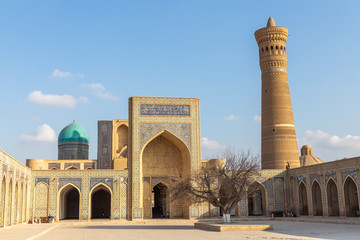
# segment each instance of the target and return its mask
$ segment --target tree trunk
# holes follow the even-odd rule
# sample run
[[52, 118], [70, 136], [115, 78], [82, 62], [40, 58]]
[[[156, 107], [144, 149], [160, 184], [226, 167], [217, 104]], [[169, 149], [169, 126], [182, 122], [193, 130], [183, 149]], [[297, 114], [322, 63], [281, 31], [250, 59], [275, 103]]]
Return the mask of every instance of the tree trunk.
[[230, 213], [226, 213], [225, 210], [223, 214], [223, 219], [224, 223], [230, 223], [231, 222], [230, 215], [231, 217]]

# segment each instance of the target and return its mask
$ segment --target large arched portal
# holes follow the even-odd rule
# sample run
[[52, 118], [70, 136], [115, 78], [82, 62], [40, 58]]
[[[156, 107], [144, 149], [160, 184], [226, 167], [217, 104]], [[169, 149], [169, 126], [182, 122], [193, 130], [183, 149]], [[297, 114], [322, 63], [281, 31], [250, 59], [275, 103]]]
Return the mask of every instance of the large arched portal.
[[328, 215], [331, 216], [339, 216], [339, 208], [338, 193], [336, 184], [331, 178], [328, 182], [327, 187], [327, 192], [328, 210]]
[[355, 217], [359, 216], [359, 209], [358, 198], [357, 187], [354, 181], [351, 177], [348, 177], [345, 182], [344, 187], [345, 202], [346, 214], [347, 217]]
[[153, 193], [153, 197], [152, 218], [161, 218], [166, 217], [166, 214], [169, 209], [168, 190], [168, 188], [162, 183], [158, 183], [160, 184], [155, 185], [152, 192]]
[[92, 219], [97, 218], [107, 218], [107, 219], [111, 218], [111, 193], [109, 189], [103, 185], [99, 185], [92, 191], [91, 196], [91, 217]]
[[80, 198], [80, 194], [79, 190], [72, 185], [69, 184], [61, 190], [60, 195], [60, 199], [59, 203], [60, 205], [59, 218], [60, 220], [67, 219], [79, 219], [79, 212]]
[[259, 216], [266, 215], [267, 212], [266, 207], [266, 194], [265, 189], [259, 182], [255, 182], [250, 185], [250, 186], [248, 190], [248, 215], [251, 216]]
[[[164, 185], [156, 185], [160, 182], [169, 183], [172, 176], [183, 177], [189, 176], [190, 170], [190, 154], [188, 148], [185, 143], [173, 134], [166, 130], [164, 130], [156, 136], [149, 140], [143, 149], [141, 154], [143, 178], [144, 179], [143, 186], [143, 198], [144, 218], [159, 217], [160, 210], [153, 211], [157, 194], [162, 194], [165, 190]], [[167, 201], [166, 211], [169, 211], [169, 218], [189, 218], [189, 204], [184, 201], [173, 201], [171, 202]], [[163, 212], [164, 217], [168, 214]], [[170, 198], [167, 193], [167, 199], [171, 199]], [[152, 215], [156, 213], [156, 217]]]
[[312, 188], [312, 192], [313, 210], [313, 215], [316, 216], [321, 216], [323, 215], [322, 200], [321, 193], [321, 189], [319, 183], [316, 181], [314, 181]]
[[302, 182], [301, 181], [299, 188], [299, 205], [300, 215], [308, 215], [308, 208], [307, 193], [305, 184]]

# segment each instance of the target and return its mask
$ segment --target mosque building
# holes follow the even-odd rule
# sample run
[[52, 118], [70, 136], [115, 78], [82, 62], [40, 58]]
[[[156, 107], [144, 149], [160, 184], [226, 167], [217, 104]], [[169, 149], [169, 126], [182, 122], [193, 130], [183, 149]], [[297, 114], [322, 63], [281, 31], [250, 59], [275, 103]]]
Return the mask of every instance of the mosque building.
[[[207, 204], [190, 204], [186, 202], [169, 200], [169, 183], [171, 175], [175, 172], [183, 176], [191, 176], [202, 166], [216, 163], [220, 159], [201, 160], [200, 127], [200, 104], [198, 98], [160, 97], [130, 97], [128, 119], [116, 119], [105, 121], [98, 121], [98, 152], [97, 159], [88, 159], [90, 140], [86, 130], [75, 122], [68, 125], [60, 132], [58, 139], [58, 160], [28, 159], [25, 166], [0, 149], [0, 226], [7, 226], [51, 216], [57, 221], [65, 219], [75, 219], [86, 221], [96, 218], [105, 218], [115, 220], [132, 220], [164, 217], [185, 219], [217, 217], [221, 214], [219, 209]], [[256, 194], [243, 197], [232, 214], [239, 216], [261, 215], [266, 216], [288, 214], [299, 216], [320, 216], [359, 217], [359, 205], [360, 157], [344, 159], [325, 163], [315, 156], [311, 147], [307, 145], [303, 146], [299, 156], [287, 74], [287, 53], [286, 44], [288, 33], [287, 28], [277, 26], [270, 16], [267, 26], [256, 31], [255, 36], [259, 48], [260, 66], [262, 78], [261, 169], [257, 175], [253, 176], [250, 188], [256, 188]]]

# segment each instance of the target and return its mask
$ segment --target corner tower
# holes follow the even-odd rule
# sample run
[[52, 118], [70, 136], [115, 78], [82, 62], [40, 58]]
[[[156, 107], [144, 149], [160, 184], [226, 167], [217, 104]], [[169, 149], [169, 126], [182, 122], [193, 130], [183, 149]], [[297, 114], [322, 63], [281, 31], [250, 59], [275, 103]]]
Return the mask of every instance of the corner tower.
[[299, 157], [295, 129], [292, 108], [287, 75], [287, 66], [286, 43], [288, 35], [288, 29], [283, 27], [276, 26], [272, 17], [270, 17], [266, 27], [260, 29], [255, 32], [255, 37], [259, 48], [260, 66], [262, 73], [262, 102], [261, 145], [261, 159], [262, 169], [286, 169], [288, 165], [291, 168], [300, 167]]

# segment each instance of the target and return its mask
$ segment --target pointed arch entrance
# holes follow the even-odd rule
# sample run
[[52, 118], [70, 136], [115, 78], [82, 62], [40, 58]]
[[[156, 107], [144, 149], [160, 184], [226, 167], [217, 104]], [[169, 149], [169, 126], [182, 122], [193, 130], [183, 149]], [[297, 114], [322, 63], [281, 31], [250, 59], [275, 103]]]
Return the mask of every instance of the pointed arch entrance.
[[[167, 210], [169, 213], [169, 218], [189, 218], [189, 206], [188, 202], [180, 201], [169, 201], [170, 197], [165, 183], [169, 183], [172, 176], [185, 177], [190, 175], [190, 152], [186, 144], [182, 140], [172, 133], [164, 129], [145, 144], [141, 153], [141, 158], [143, 178], [143, 198], [144, 218], [163, 217], [167, 216]], [[162, 197], [165, 193], [166, 199], [166, 207], [160, 204], [160, 202], [164, 202]]]
[[253, 182], [250, 186], [248, 190], [248, 215], [251, 216], [261, 216], [266, 215], [267, 211], [266, 204], [266, 192], [264, 186], [258, 182]]
[[168, 189], [166, 185], [162, 183], [159, 183], [153, 187], [152, 195], [153, 200], [152, 209], [152, 218], [162, 218], [166, 217], [167, 210], [168, 212], [169, 210], [168, 190]]
[[355, 217], [359, 216], [359, 207], [358, 198], [357, 187], [355, 182], [351, 177], [347, 177], [347, 178], [344, 184], [344, 192], [345, 200], [346, 216], [349, 217]]
[[80, 195], [80, 191], [74, 185], [70, 184], [69, 184], [65, 186], [60, 190], [59, 203], [59, 218], [60, 220], [69, 219], [79, 219], [79, 215]]
[[299, 209], [300, 215], [308, 215], [308, 208], [307, 193], [305, 184], [302, 181], [299, 186], [299, 191], [298, 189], [299, 195]]
[[319, 184], [318, 181], [315, 180], [313, 183], [312, 188], [312, 193], [313, 211], [313, 215], [316, 216], [322, 216], [323, 214], [322, 202], [321, 189]]
[[337, 186], [333, 179], [330, 178], [327, 184], [327, 189], [326, 187], [327, 193], [328, 211], [328, 215], [331, 216], [339, 216], [339, 208], [338, 193]]
[[91, 219], [101, 218], [103, 219], [107, 219], [111, 218], [111, 190], [106, 186], [102, 184], [98, 184], [100, 185], [95, 186], [90, 193], [91, 205], [90, 203], [91, 209]]

